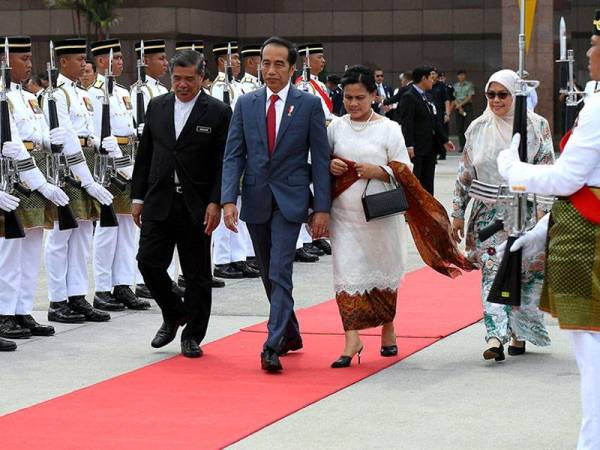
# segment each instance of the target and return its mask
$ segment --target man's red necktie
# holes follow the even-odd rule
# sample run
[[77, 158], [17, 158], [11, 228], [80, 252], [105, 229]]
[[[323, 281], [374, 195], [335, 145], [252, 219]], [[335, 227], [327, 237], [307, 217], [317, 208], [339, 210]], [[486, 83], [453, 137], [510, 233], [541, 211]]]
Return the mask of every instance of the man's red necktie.
[[273, 94], [270, 98], [270, 103], [268, 108], [266, 120], [267, 120], [268, 147], [270, 157], [272, 155], [274, 150], [276, 137], [276, 114], [275, 103], [279, 100], [279, 96], [277, 94]]

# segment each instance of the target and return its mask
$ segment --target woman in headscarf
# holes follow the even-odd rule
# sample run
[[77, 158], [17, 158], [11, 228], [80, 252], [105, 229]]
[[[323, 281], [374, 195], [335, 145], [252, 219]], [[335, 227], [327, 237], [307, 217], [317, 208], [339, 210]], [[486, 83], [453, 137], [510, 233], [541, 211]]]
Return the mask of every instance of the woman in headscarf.
[[[466, 234], [466, 248], [468, 258], [482, 269], [482, 297], [487, 345], [483, 354], [484, 359], [500, 361], [505, 359], [504, 344], [509, 343], [508, 352], [512, 356], [524, 354], [526, 341], [538, 346], [547, 346], [550, 342], [538, 304], [543, 283], [544, 255], [523, 260], [521, 306], [515, 307], [487, 302], [487, 298], [501, 261], [496, 255], [496, 247], [507, 239], [507, 233], [503, 230], [482, 242], [477, 239], [478, 231], [494, 222], [498, 216], [497, 205], [474, 200]], [[487, 107], [483, 114], [471, 123], [466, 133], [466, 143], [458, 171], [453, 201], [452, 224], [454, 238], [459, 243], [464, 236], [464, 217], [470, 199], [469, 190], [474, 179], [491, 184], [503, 184], [503, 180], [499, 173], [496, 160], [499, 152], [510, 145], [512, 138], [515, 88], [519, 76], [512, 70], [501, 70], [491, 76], [485, 88]], [[532, 164], [552, 164], [554, 160], [553, 142], [548, 122], [542, 117], [532, 112], [528, 112], [527, 124], [528, 148], [528, 161]]]

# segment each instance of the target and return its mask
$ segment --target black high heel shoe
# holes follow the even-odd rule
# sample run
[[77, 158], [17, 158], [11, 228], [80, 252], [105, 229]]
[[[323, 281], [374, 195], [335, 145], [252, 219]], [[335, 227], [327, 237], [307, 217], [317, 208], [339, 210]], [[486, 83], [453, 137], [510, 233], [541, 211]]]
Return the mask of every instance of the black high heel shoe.
[[505, 360], [504, 348], [502, 344], [501, 343], [499, 347], [492, 347], [488, 348], [484, 351], [483, 356], [485, 360], [489, 360], [493, 359], [498, 362], [501, 361]]
[[398, 353], [398, 349], [397, 345], [391, 345], [389, 346], [381, 346], [380, 353], [381, 357], [392, 357], [397, 355]]
[[[342, 356], [331, 364], [331, 368], [345, 368], [350, 367], [353, 356], [348, 356], [342, 355]], [[357, 356], [358, 365], [360, 365], [361, 357], [361, 351], [362, 353], [364, 347], [361, 347], [356, 354]]]
[[508, 349], [508, 353], [510, 356], [514, 356], [523, 355], [526, 351], [525, 347], [526, 343], [524, 341], [522, 347], [509, 345]]

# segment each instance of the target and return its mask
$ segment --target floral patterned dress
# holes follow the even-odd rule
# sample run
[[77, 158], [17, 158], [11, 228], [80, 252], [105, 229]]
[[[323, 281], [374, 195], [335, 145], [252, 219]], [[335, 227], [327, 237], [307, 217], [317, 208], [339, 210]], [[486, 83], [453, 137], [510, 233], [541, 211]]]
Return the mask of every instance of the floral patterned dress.
[[[540, 255], [523, 262], [521, 306], [517, 307], [487, 302], [487, 298], [497, 272], [500, 262], [495, 253], [495, 248], [507, 239], [507, 233], [502, 231], [483, 242], [477, 239], [477, 232], [495, 221], [498, 211], [495, 205], [474, 200], [466, 231], [466, 243], [467, 257], [482, 270], [482, 286], [481, 295], [484, 311], [484, 323], [487, 331], [485, 339], [496, 338], [503, 343], [507, 343], [512, 336], [521, 341], [528, 341], [537, 346], [546, 346], [551, 343], [543, 321], [543, 316], [538, 307], [544, 276], [544, 255]], [[482, 117], [471, 124], [466, 133], [467, 139], [462, 159], [460, 163], [454, 192], [452, 217], [464, 219], [467, 206], [470, 202], [469, 189], [473, 179], [492, 184], [499, 184], [503, 181], [497, 171], [496, 159], [499, 152], [511, 144], [498, 143], [494, 145], [481, 140], [485, 127], [490, 126], [487, 119]], [[554, 160], [554, 152], [550, 129], [547, 121], [540, 116], [530, 113], [528, 123], [528, 161], [533, 164], [552, 164]]]

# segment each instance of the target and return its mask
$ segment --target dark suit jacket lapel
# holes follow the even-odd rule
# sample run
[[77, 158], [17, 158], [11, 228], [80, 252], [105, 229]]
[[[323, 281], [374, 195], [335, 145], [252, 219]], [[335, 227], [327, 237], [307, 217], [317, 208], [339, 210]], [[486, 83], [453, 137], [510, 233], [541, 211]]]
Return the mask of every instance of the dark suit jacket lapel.
[[268, 151], [267, 144], [266, 114], [266, 88], [263, 87], [254, 92], [254, 109], [255, 107], [254, 115], [256, 119], [256, 123], [257, 129], [259, 133], [260, 138], [264, 146], [266, 151]]
[[175, 94], [171, 93], [166, 95], [163, 102], [164, 116], [162, 116], [167, 118], [166, 123], [166, 132], [169, 139], [172, 144], [174, 144], [176, 140], [175, 138], [174, 115]]
[[[278, 146], [282, 139], [287, 129], [294, 117], [297, 112], [299, 105], [299, 99], [301, 96], [300, 92], [292, 85], [290, 86], [288, 94], [282, 115], [280, 126], [277, 135], [277, 137], [273, 154], [276, 155]], [[290, 115], [290, 109], [293, 105], [293, 110]]]
[[190, 130], [194, 129], [199, 120], [206, 114], [206, 107], [207, 103], [206, 94], [202, 91], [201, 91], [191, 111], [187, 121], [178, 138], [176, 142], [176, 145], [181, 142], [190, 131]]

